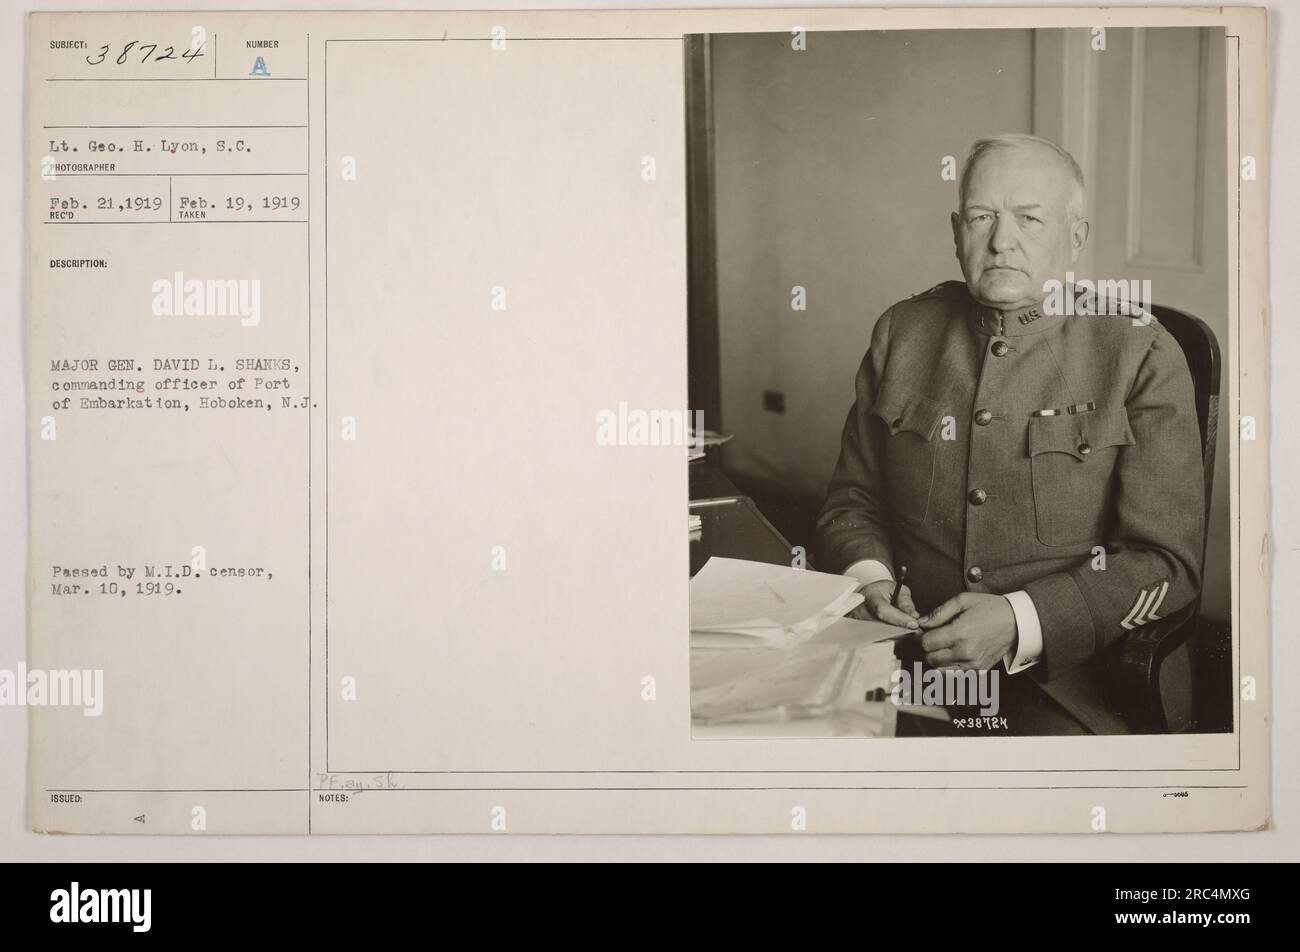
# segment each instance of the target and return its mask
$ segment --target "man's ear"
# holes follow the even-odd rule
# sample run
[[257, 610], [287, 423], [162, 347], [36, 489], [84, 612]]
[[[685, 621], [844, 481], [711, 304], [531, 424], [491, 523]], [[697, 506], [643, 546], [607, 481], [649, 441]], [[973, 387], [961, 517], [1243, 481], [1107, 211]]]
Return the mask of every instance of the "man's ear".
[[961, 219], [958, 213], [954, 211], [951, 214], [951, 226], [952, 228], [955, 253], [959, 260], [961, 251], [960, 231], [961, 227]]
[[1090, 224], [1087, 219], [1081, 218], [1074, 223], [1071, 229], [1071, 263], [1077, 262], [1086, 246], [1090, 230]]

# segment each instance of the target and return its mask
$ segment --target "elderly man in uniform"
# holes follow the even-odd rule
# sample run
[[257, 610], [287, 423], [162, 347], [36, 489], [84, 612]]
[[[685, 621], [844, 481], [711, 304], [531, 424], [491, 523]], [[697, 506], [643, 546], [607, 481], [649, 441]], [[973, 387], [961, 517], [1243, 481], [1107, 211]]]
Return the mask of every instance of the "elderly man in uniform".
[[[930, 667], [998, 671], [1002, 714], [1013, 734], [1120, 732], [1126, 728], [1107, 697], [1099, 659], [1106, 645], [1190, 602], [1199, 591], [1203, 535], [1203, 489], [1199, 433], [1189, 370], [1177, 342], [1149, 316], [1064, 316], [1047, 301], [1050, 282], [1063, 282], [1088, 241], [1083, 175], [1071, 155], [1049, 141], [1026, 135], [1004, 135], [974, 143], [963, 172], [952, 230], [965, 283], [951, 281], [890, 307], [879, 319], [856, 379], [856, 398], [844, 427], [841, 452], [818, 523], [819, 567], [860, 579], [867, 613], [884, 622], [917, 629], [918, 649]], [[893, 604], [896, 573], [906, 565], [906, 583]]]

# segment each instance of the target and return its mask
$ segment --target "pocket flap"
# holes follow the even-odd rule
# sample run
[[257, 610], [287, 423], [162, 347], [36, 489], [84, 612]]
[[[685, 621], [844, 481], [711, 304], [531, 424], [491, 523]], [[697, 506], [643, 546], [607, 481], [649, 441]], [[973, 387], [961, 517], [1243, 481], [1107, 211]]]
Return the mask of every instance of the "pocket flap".
[[1030, 418], [1028, 432], [1028, 450], [1031, 457], [1046, 453], [1056, 452], [1068, 454], [1083, 462], [1095, 451], [1107, 447], [1132, 445], [1136, 443], [1129, 423], [1126, 408], [1120, 407], [1112, 409], [1100, 409], [1084, 413]]
[[943, 409], [938, 402], [922, 395], [902, 393], [883, 386], [871, 410], [888, 426], [891, 436], [903, 431], [911, 432], [929, 441], [943, 416]]

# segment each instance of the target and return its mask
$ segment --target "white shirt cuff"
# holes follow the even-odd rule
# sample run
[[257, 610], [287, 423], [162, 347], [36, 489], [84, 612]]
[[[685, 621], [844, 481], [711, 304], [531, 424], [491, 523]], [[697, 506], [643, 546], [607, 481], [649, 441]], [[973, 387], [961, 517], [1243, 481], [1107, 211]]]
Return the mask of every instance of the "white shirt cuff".
[[884, 580], [893, 581], [893, 576], [888, 567], [878, 560], [866, 559], [857, 562], [847, 568], [843, 574], [857, 579], [861, 588]]
[[1015, 648], [1005, 656], [1004, 661], [1008, 674], [1015, 674], [1032, 666], [1040, 660], [1043, 644], [1042, 633], [1039, 616], [1031, 598], [1025, 591], [1016, 591], [1004, 595], [1010, 604], [1016, 619], [1017, 633], [1017, 642]]

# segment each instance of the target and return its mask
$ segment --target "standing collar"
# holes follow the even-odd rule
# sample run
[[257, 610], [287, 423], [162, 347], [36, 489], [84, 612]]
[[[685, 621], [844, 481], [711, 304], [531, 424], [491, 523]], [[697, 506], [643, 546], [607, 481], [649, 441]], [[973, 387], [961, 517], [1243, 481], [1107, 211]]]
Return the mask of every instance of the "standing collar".
[[1015, 309], [1002, 310], [980, 304], [972, 297], [969, 302], [972, 325], [978, 332], [991, 336], [1013, 337], [1029, 335], [1057, 326], [1064, 319], [1064, 315], [1046, 313], [1043, 303]]

